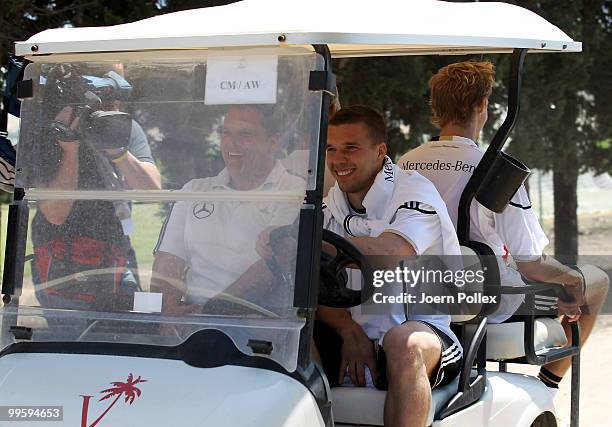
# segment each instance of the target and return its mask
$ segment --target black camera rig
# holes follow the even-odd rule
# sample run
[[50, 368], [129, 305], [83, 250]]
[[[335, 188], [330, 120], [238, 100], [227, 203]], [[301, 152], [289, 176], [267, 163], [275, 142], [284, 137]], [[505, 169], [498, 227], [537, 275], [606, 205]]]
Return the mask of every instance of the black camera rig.
[[[112, 101], [123, 101], [128, 99], [132, 90], [131, 84], [115, 71], [109, 71], [101, 77], [80, 73], [77, 66], [70, 64], [59, 64], [50, 68], [48, 72], [41, 81], [45, 86], [45, 99], [54, 99], [57, 104], [64, 107], [70, 106], [72, 110], [71, 121], [67, 123], [57, 120], [54, 116], [50, 121], [49, 129], [50, 133], [49, 137], [53, 140], [71, 141], [75, 140], [86, 141], [99, 150], [124, 148], [128, 147], [132, 126], [132, 119], [130, 114], [112, 109]], [[70, 123], [78, 123], [73, 127]]]

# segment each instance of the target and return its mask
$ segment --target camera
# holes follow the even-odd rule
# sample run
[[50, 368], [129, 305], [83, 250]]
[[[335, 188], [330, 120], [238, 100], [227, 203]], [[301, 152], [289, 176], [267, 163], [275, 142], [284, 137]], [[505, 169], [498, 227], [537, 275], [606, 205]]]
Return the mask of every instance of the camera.
[[61, 106], [72, 105], [73, 112], [70, 122], [73, 123], [78, 118], [78, 126], [75, 130], [68, 125], [54, 118], [50, 120], [49, 129], [52, 140], [63, 140], [67, 141], [76, 140], [86, 141], [99, 150], [124, 148], [128, 147], [132, 126], [132, 119], [130, 114], [121, 111], [105, 110], [104, 106], [115, 100], [127, 100], [131, 94], [132, 88], [131, 84], [115, 71], [109, 71], [101, 77], [79, 73], [78, 67], [68, 64], [60, 64], [51, 68], [45, 77], [40, 79], [45, 88], [45, 98]]

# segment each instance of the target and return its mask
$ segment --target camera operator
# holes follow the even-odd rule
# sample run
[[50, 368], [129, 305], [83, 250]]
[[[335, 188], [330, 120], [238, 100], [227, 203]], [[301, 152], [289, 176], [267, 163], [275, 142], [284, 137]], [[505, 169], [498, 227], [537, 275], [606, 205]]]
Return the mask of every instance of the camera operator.
[[[39, 301], [43, 307], [65, 309], [90, 308], [96, 310], [129, 309], [132, 301], [119, 295], [131, 294], [138, 286], [136, 258], [129, 239], [132, 229], [130, 204], [124, 201], [54, 199], [39, 201], [32, 225], [32, 239], [34, 250], [33, 276]], [[86, 91], [86, 98], [98, 100], [85, 110], [69, 106], [64, 107], [54, 117], [44, 138], [56, 147], [40, 161], [39, 186], [52, 190], [115, 190], [123, 188], [153, 190], [161, 188], [161, 176], [155, 164], [143, 128], [126, 113], [120, 112], [120, 90], [114, 89], [113, 84], [126, 84], [131, 92], [131, 87], [116, 71], [109, 71], [101, 79], [94, 76], [78, 76], [91, 84], [92, 80], [95, 92]]]
[[[144, 132], [138, 123], [132, 120], [132, 128], [130, 136], [129, 145], [125, 147], [104, 149], [99, 151], [111, 162], [116, 173], [121, 177], [127, 188], [149, 190], [161, 189], [161, 179], [159, 171], [154, 163], [148, 143]], [[81, 144], [79, 139], [69, 140], [57, 139], [57, 143], [61, 148], [62, 152], [56, 177], [47, 186], [52, 189], [75, 190], [80, 187], [79, 172], [79, 156]], [[69, 200], [43, 201], [39, 206], [45, 217], [51, 223], [57, 225], [63, 224], [72, 209], [73, 201]], [[73, 118], [73, 111], [71, 107], [64, 107], [54, 120], [68, 125], [71, 130], [78, 129], [80, 117]], [[115, 100], [107, 106], [114, 110], [118, 110], [119, 101]]]

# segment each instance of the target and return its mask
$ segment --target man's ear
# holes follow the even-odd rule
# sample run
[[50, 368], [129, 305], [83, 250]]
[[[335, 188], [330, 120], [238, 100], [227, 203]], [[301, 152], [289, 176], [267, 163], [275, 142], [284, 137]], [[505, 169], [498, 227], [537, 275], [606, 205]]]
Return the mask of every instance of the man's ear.
[[384, 158], [387, 154], [387, 147], [386, 143], [382, 142], [383, 143], [379, 143], [378, 148], [378, 156]]
[[477, 104], [475, 108], [477, 113], [481, 113], [487, 109], [488, 107], [488, 99], [487, 97], [483, 97]]
[[279, 150], [282, 142], [279, 134], [275, 134], [269, 137], [269, 138], [272, 148], [272, 152], [276, 154]]

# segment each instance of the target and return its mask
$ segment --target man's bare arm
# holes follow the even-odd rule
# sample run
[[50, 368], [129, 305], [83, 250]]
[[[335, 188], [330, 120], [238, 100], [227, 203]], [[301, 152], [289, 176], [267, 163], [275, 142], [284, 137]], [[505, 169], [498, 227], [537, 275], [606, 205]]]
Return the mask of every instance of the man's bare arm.
[[[341, 356], [340, 372], [338, 373], [340, 381], [344, 378], [344, 374], [347, 369], [354, 385], [365, 386], [365, 377], [364, 364], [368, 367], [373, 378], [377, 375], [372, 344], [361, 326], [352, 319], [348, 311], [344, 309], [319, 306], [317, 313], [317, 319], [329, 326], [341, 337], [343, 342]], [[395, 266], [400, 259], [417, 254], [413, 246], [403, 237], [391, 232], [386, 232], [377, 237], [349, 237], [348, 240], [355, 245], [362, 254], [375, 257], [370, 259], [373, 268], [385, 268]], [[329, 244], [324, 244], [323, 250], [333, 255], [335, 251]]]
[[269, 269], [265, 260], [260, 259], [248, 268], [235, 282], [225, 289], [224, 293], [252, 302], [258, 300], [269, 291], [271, 290], [275, 279], [272, 273]]
[[317, 319], [331, 327], [337, 334], [341, 336], [356, 326], [361, 328], [352, 318], [350, 314], [346, 309], [329, 307], [323, 306], [319, 306], [317, 310]]
[[[65, 190], [76, 190], [78, 183], [79, 157], [79, 151], [80, 141], [76, 140], [65, 141], [63, 140], [56, 140], [62, 151], [57, 173], [51, 181], [43, 186], [47, 188]], [[48, 200], [39, 202], [38, 207], [45, 218], [51, 223], [55, 225], [60, 225], [65, 222], [74, 204], [73, 200], [58, 200], [52, 201]], [[64, 107], [55, 118], [55, 120], [69, 126], [72, 131], [78, 129], [79, 123], [79, 117], [72, 119], [73, 111], [71, 107]]]
[[[79, 141], [58, 141], [62, 151], [59, 168], [53, 180], [48, 183], [45, 187], [53, 189], [70, 190], [75, 190], [78, 182], [79, 154]], [[60, 225], [65, 222], [74, 204], [74, 200], [45, 200], [39, 202], [38, 207], [48, 222], [55, 225]]]
[[133, 154], [128, 151], [125, 155], [116, 160], [112, 160], [121, 174], [125, 179], [128, 186], [133, 189], [152, 190], [157, 190], [161, 189], [161, 178], [160, 173], [155, 164], [137, 159]]
[[[399, 261], [406, 257], [416, 255], [415, 249], [406, 239], [399, 235], [391, 232], [385, 232], [377, 237], [348, 237], [347, 239], [356, 246], [363, 255], [370, 256], [369, 260], [374, 268], [380, 269], [397, 266]], [[331, 244], [323, 242], [323, 251], [331, 255], [335, 255], [336, 251]]]
[[331, 327], [342, 338], [341, 361], [338, 376], [340, 382], [342, 382], [347, 371], [353, 384], [359, 386], [365, 386], [366, 384], [364, 365], [367, 366], [375, 382], [377, 375], [376, 365], [372, 343], [360, 325], [352, 319], [349, 312], [345, 309], [319, 306], [317, 310], [317, 319]]
[[562, 264], [554, 258], [550, 256], [543, 255], [538, 260], [532, 261], [516, 261], [519, 271], [527, 278], [531, 280], [549, 283], [577, 285], [582, 285], [582, 276], [576, 271]]
[[416, 253], [413, 247], [406, 239], [399, 235], [391, 232], [385, 232], [377, 237], [350, 237], [349, 240], [365, 255], [376, 255], [396, 257], [408, 257], [416, 254]]

